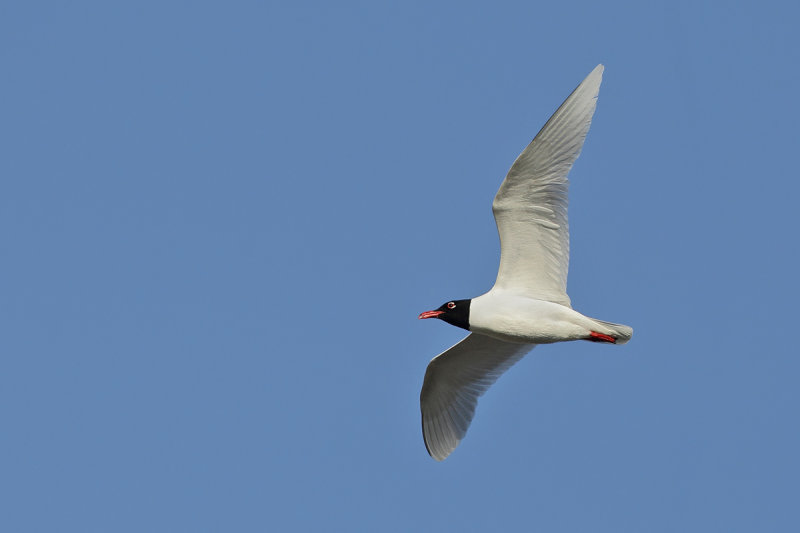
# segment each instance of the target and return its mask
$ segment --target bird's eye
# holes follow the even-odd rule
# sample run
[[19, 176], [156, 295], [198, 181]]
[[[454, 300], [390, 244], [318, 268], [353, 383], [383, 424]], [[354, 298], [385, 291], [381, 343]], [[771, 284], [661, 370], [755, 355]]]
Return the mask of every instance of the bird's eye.
[[447, 302], [447, 308], [450, 309], [454, 309], [456, 306], [457, 305], [453, 302], [449, 302], [448, 304]]

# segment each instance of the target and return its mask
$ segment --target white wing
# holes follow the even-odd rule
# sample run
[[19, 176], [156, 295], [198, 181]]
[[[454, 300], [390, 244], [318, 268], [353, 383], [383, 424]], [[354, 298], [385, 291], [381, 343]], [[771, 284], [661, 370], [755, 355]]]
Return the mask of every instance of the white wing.
[[457, 344], [436, 357], [429, 363], [425, 375], [420, 397], [423, 437], [429, 454], [438, 461], [445, 459], [456, 447], [465, 435], [474, 415], [478, 399], [501, 375], [535, 346], [531, 344], [512, 344], [478, 334], [472, 333]]
[[495, 287], [510, 290], [535, 298], [571, 306], [566, 291], [569, 258], [568, 203], [568, 173], [579, 154], [590, 126], [603, 73], [603, 65], [598, 65], [563, 103], [512, 165], [493, 202], [493, 211], [501, 242], [501, 260]]

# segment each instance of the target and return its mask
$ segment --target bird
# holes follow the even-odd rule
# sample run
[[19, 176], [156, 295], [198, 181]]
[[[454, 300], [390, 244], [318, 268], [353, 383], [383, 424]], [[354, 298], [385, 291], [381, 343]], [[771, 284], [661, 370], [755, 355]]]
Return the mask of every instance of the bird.
[[513, 163], [494, 198], [492, 208], [501, 244], [500, 264], [495, 284], [486, 294], [470, 299], [450, 300], [434, 310], [421, 313], [419, 319], [435, 318], [470, 332], [465, 338], [430, 361], [426, 370], [420, 395], [420, 404], [424, 442], [429, 455], [439, 462], [449, 456], [465, 436], [474, 416], [479, 397], [506, 371], [537, 345], [577, 340], [625, 345], [631, 338], [634, 330], [629, 326], [590, 318], [574, 310], [566, 290], [569, 258], [568, 199], [568, 175], [582, 148], [593, 117], [604, 68], [599, 63], [564, 101]]

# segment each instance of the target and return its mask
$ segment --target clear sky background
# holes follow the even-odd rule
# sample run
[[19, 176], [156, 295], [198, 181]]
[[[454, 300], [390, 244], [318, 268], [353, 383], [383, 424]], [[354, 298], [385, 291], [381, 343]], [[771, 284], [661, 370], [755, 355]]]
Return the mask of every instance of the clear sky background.
[[[798, 286], [800, 59], [797, 2], [669, 2], [6, 2], [0, 8], [0, 502], [0, 530], [11, 532], [311, 531], [788, 532], [800, 529]], [[421, 438], [418, 395], [428, 360], [461, 338], [463, 331], [416, 315], [449, 299], [475, 297], [492, 287], [500, 254], [490, 203], [510, 164], [572, 89], [601, 61], [606, 69], [594, 123], [571, 177], [572, 256], [569, 289], [575, 308], [591, 316], [632, 325], [636, 335], [626, 347], [573, 343], [538, 348], [498, 381], [482, 400], [467, 439], [441, 464], [428, 457]]]

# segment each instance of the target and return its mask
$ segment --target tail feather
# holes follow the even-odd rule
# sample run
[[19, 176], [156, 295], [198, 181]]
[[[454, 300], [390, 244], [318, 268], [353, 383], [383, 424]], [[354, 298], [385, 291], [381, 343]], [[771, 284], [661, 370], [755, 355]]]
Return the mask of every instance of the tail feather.
[[632, 337], [633, 333], [633, 329], [626, 325], [618, 324], [595, 319], [591, 319], [603, 328], [599, 332], [613, 336], [616, 340], [616, 344], [626, 344]]

